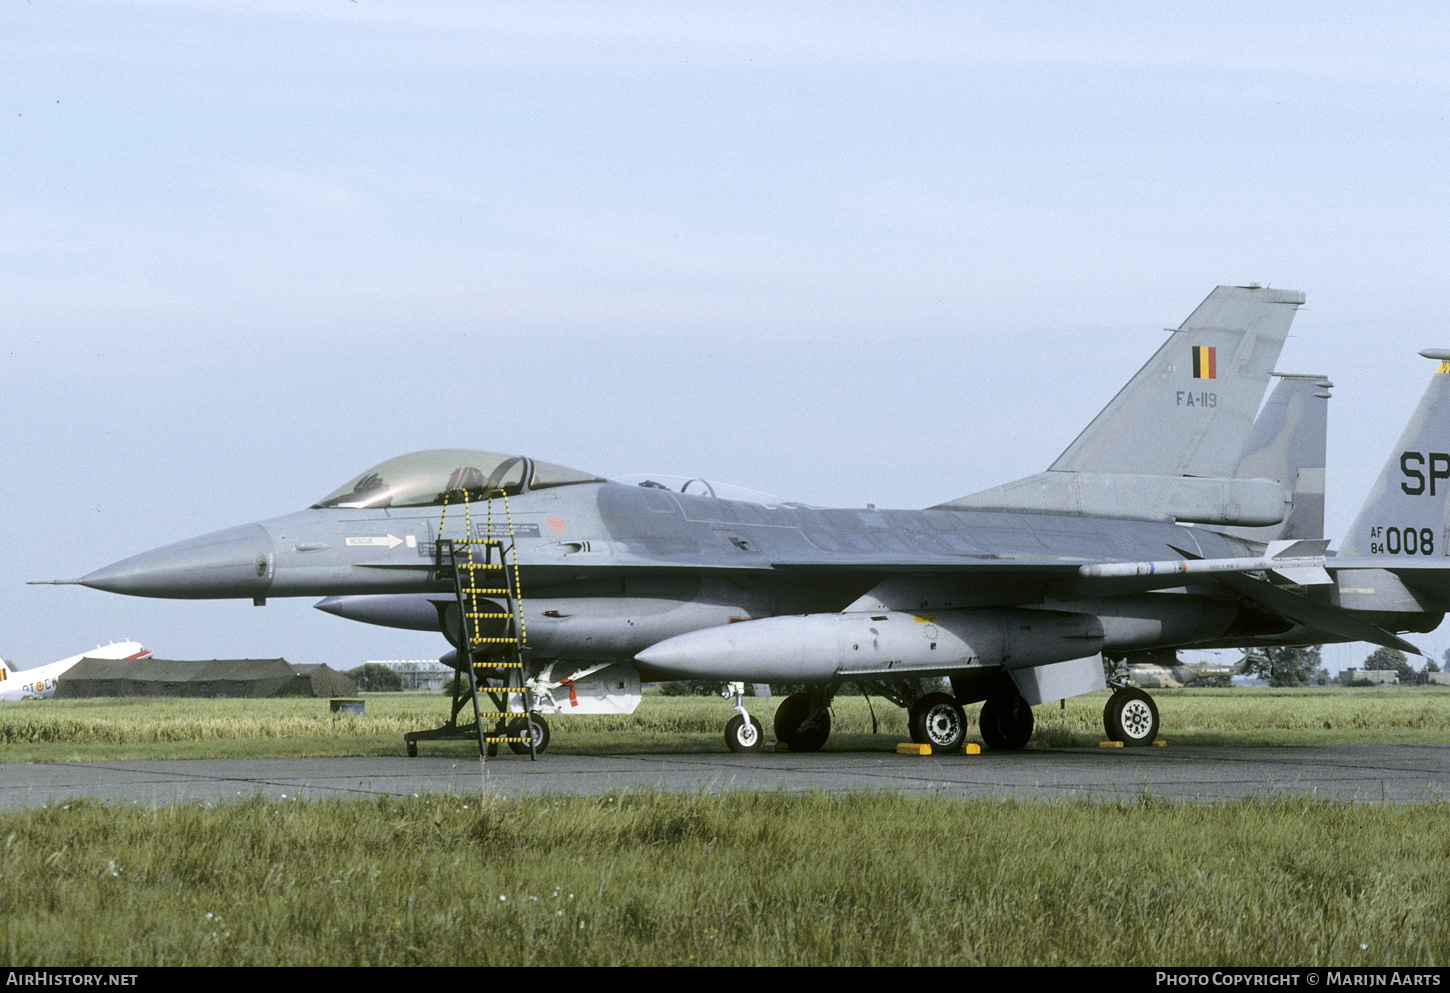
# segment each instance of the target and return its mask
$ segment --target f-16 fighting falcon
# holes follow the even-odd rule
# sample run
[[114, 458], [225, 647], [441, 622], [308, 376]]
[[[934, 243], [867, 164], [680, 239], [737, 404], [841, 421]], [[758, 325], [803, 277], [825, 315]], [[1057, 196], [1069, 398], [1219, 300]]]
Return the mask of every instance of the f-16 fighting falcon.
[[[634, 709], [642, 680], [710, 680], [734, 691], [726, 742], [737, 752], [759, 749], [766, 736], [744, 705], [746, 682], [805, 684], [776, 709], [774, 736], [793, 751], [817, 751], [830, 736], [830, 701], [841, 686], [855, 683], [908, 709], [912, 737], [938, 751], [959, 748], [967, 730], [965, 707], [981, 702], [980, 735], [991, 749], [1021, 749], [1033, 734], [1033, 706], [1106, 688], [1105, 665], [1182, 649], [1369, 641], [1415, 652], [1396, 632], [1433, 630], [1450, 602], [1446, 566], [1450, 352], [1421, 353], [1441, 361], [1431, 386], [1337, 556], [1327, 555], [1323, 532], [1325, 388], [1323, 377], [1283, 377], [1261, 414], [1259, 408], [1302, 293], [1264, 287], [1217, 287], [1046, 472], [922, 510], [825, 509], [688, 480], [614, 480], [521, 455], [438, 449], [389, 459], [360, 473], [307, 509], [148, 551], [70, 581], [118, 594], [183, 598], [327, 597], [317, 606], [348, 618], [445, 634], [456, 650], [445, 657], [477, 691], [456, 696], [448, 728], [408, 736], [408, 744], [452, 730], [464, 697], [473, 699], [480, 745], [506, 739], [515, 750], [543, 750], [547, 713]], [[1151, 744], [1160, 730], [1156, 706], [1144, 691], [1122, 684], [1105, 705], [1105, 731], [1126, 745]], [[930, 677], [947, 680], [951, 693], [921, 691]], [[479, 711], [478, 695], [491, 694], [497, 712]]]

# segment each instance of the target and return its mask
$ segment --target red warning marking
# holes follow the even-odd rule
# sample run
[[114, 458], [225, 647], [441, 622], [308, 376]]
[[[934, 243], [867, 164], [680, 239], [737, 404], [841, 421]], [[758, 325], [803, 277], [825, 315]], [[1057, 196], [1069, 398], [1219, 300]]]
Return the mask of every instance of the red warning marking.
[[561, 518], [550, 518], [545, 521], [555, 530], [556, 534], [562, 535], [566, 520]]

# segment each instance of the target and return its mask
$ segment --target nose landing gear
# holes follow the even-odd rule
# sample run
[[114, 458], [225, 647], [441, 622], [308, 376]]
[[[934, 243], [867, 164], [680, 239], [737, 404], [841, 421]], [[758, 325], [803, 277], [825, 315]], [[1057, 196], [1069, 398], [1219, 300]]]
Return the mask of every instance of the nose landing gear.
[[726, 725], [725, 736], [727, 747], [733, 752], [760, 752], [764, 744], [763, 730], [758, 720], [748, 714], [743, 706], [745, 684], [741, 682], [727, 683], [721, 695], [727, 698], [734, 696], [737, 713]]

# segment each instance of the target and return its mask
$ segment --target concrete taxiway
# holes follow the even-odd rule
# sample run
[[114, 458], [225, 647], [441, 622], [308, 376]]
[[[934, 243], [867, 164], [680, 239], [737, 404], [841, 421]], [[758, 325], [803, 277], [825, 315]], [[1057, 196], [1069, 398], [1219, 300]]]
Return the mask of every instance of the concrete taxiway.
[[508, 754], [481, 764], [476, 757], [451, 756], [236, 760], [165, 760], [0, 765], [0, 809], [18, 809], [88, 797], [110, 803], [163, 805], [178, 801], [224, 802], [256, 796], [275, 800], [401, 796], [431, 792], [476, 793], [481, 787], [504, 797], [657, 790], [695, 792], [749, 789], [793, 792], [883, 790], [957, 797], [1012, 797], [1030, 800], [1131, 798], [1145, 792], [1161, 798], [1194, 801], [1310, 794], [1340, 801], [1426, 802], [1450, 800], [1450, 744], [1387, 745], [1205, 746], [1138, 749], [1064, 749], [920, 757], [878, 752], [719, 754], [547, 754], [536, 761]]

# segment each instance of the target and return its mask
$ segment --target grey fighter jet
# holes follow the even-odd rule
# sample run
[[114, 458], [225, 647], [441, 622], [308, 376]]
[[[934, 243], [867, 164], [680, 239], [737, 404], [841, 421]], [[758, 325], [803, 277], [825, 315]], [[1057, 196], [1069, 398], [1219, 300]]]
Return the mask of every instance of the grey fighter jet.
[[[1322, 538], [1328, 391], [1331, 385], [1323, 376], [1274, 373], [1279, 381], [1253, 425], [1234, 476], [1243, 480], [1266, 479], [1278, 482], [1292, 495], [1289, 511], [1278, 524], [1238, 529], [1234, 532], [1260, 545], [1283, 539]], [[383, 625], [427, 631], [439, 630], [440, 609], [448, 609], [450, 598], [435, 594], [326, 597], [316, 607], [345, 618]], [[634, 670], [610, 669], [572, 681], [567, 708], [574, 713], [628, 712], [634, 708], [629, 696], [621, 693]], [[697, 478], [656, 474], [618, 477], [613, 481], [768, 506], [788, 505], [777, 497]], [[1124, 647], [1104, 651], [1108, 680], [1113, 686], [1154, 688], [1141, 674], [1152, 669], [1178, 665], [1176, 649], [1130, 650]], [[787, 732], [792, 707], [799, 709], [802, 699], [795, 699], [777, 722]], [[541, 705], [551, 713], [565, 708], [546, 696]], [[1105, 721], [1111, 720], [1115, 708], [1108, 706]], [[1151, 703], [1140, 705], [1151, 714]], [[794, 746], [804, 747], [798, 735]], [[452, 655], [444, 661], [456, 663]]]
[[[732, 499], [648, 479], [629, 484], [522, 456], [466, 450], [415, 452], [371, 467], [304, 511], [178, 543], [118, 562], [73, 582], [121, 594], [187, 598], [324, 596], [323, 609], [370, 622], [440, 631], [455, 645], [454, 664], [532, 714], [571, 709], [584, 700], [631, 707], [641, 679], [713, 679], [736, 689], [726, 740], [735, 751], [761, 748], [763, 729], [745, 710], [744, 682], [803, 683], [810, 689], [787, 698], [775, 713], [775, 735], [792, 750], [819, 750], [829, 735], [829, 703], [838, 686], [855, 682], [909, 709], [912, 737], [943, 751], [963, 744], [966, 706], [982, 701], [981, 735], [992, 748], [1021, 748], [1031, 737], [1034, 705], [1105, 688], [1103, 656], [1188, 647], [1364, 640], [1415, 650], [1390, 632], [1432, 630], [1450, 598], [1434, 557], [1445, 554], [1446, 532], [1427, 518], [1443, 514], [1450, 481], [1450, 445], [1416, 433], [1386, 469], [1422, 486], [1403, 495], [1383, 483], [1362, 514], [1355, 561], [1328, 559], [1313, 526], [1313, 475], [1248, 477], [1251, 427], [1302, 293], [1253, 287], [1217, 287], [1047, 472], [923, 510], [825, 509], [765, 498]], [[1107, 733], [1127, 744], [1149, 744], [1159, 731], [1156, 709], [1146, 693], [1122, 687], [1104, 710]], [[1423, 427], [1443, 434], [1447, 404], [1432, 382], [1434, 413]], [[548, 727], [530, 716], [521, 727], [531, 746], [544, 744]], [[952, 693], [920, 693], [923, 677], [948, 677]], [[1412, 515], [1399, 504], [1429, 491]]]

